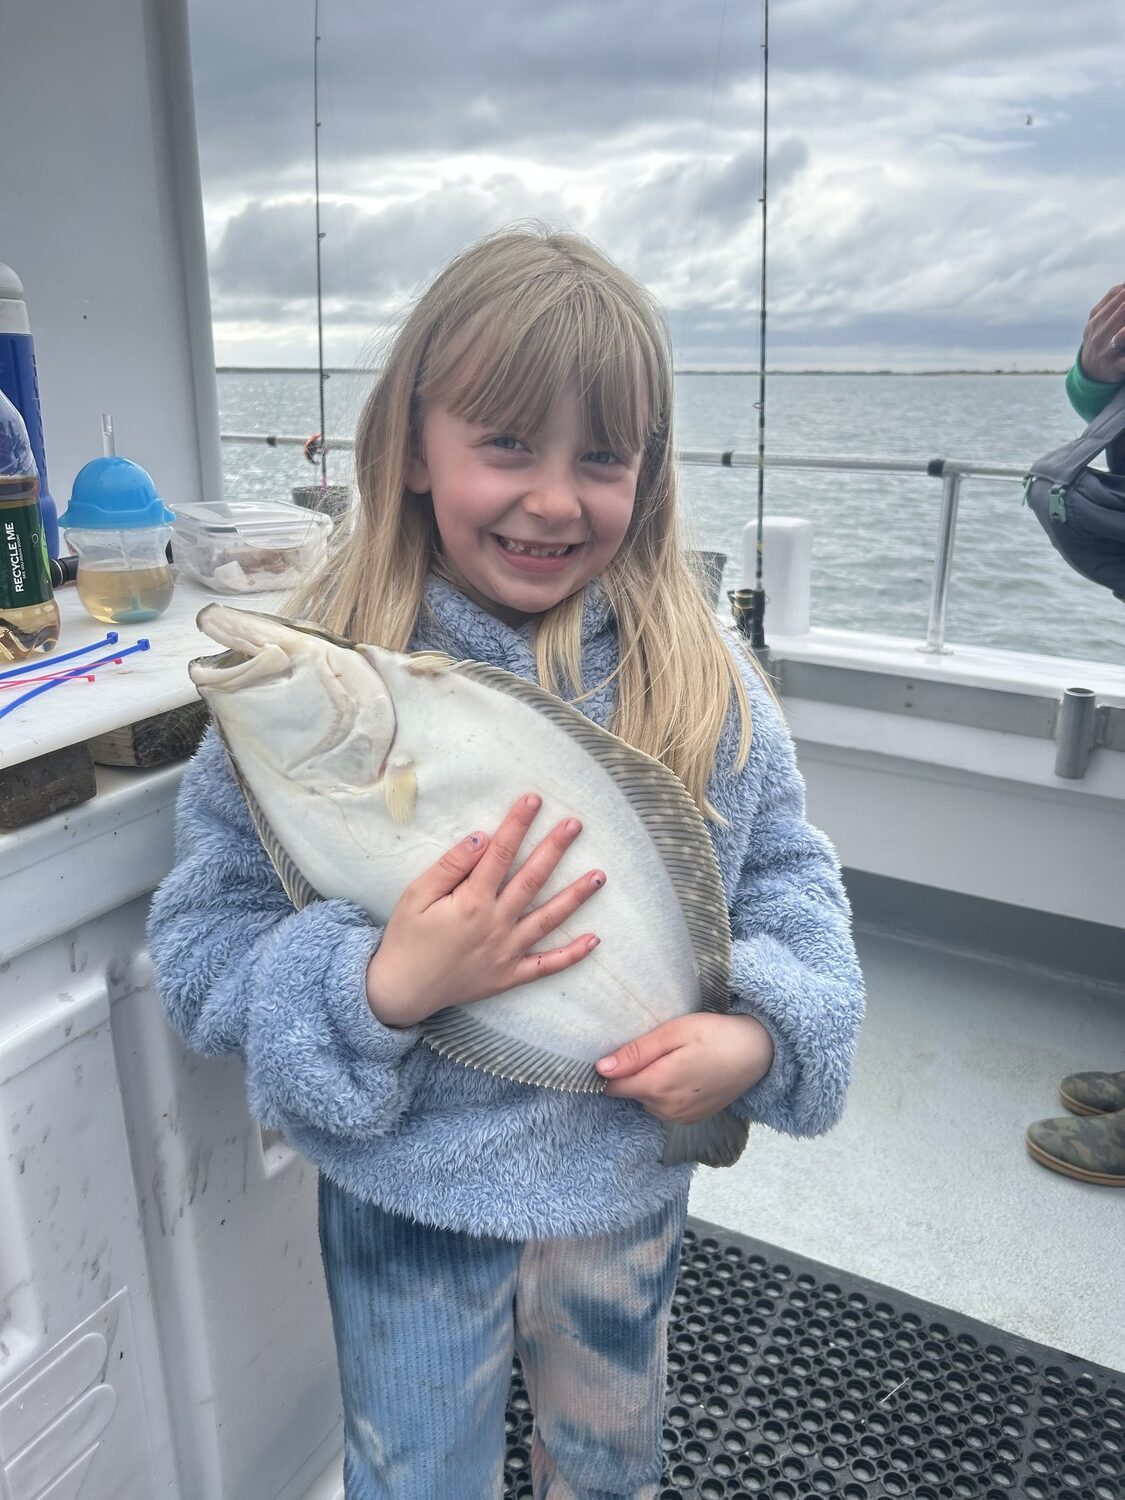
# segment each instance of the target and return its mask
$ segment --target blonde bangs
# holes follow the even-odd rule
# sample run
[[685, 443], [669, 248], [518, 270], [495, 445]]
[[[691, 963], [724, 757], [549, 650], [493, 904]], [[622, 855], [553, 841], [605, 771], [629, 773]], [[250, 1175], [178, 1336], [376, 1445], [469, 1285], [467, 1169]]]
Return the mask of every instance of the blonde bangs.
[[640, 454], [668, 417], [671, 392], [661, 374], [661, 351], [653, 346], [650, 330], [642, 329], [604, 288], [563, 276], [537, 278], [515, 289], [507, 299], [470, 312], [428, 356], [417, 390], [416, 426], [428, 404], [439, 404], [468, 422], [529, 437], [542, 430], [554, 405], [566, 394], [577, 389], [585, 443], [623, 455]]

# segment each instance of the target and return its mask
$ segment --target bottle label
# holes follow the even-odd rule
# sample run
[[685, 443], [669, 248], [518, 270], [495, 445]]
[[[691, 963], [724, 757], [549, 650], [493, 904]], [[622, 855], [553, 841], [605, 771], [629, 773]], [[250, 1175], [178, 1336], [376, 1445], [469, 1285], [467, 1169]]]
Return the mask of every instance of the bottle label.
[[6, 498], [0, 489], [0, 610], [8, 610], [45, 603], [52, 598], [45, 539], [38, 505], [33, 493], [29, 504], [26, 494], [18, 498]]

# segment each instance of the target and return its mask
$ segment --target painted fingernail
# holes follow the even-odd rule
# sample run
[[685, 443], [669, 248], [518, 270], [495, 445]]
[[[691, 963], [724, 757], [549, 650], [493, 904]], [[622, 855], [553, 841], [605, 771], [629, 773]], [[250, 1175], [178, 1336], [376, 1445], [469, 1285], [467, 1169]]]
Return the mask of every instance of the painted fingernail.
[[600, 887], [604, 885], [606, 877], [603, 872], [597, 871], [592, 874], [591, 879], [591, 883], [596, 887]]
[[534, 794], [530, 794], [525, 797], [525, 805], [528, 810], [533, 812], [538, 810], [542, 804], [542, 799], [538, 796]]
[[575, 818], [568, 818], [563, 824], [563, 832], [569, 836], [576, 835], [581, 829], [581, 824], [579, 820]]
[[465, 843], [471, 848], [475, 848], [479, 847], [482, 841], [482, 835], [475, 833], [470, 835], [465, 839]]
[[587, 943], [586, 951], [588, 952], [592, 951], [599, 945], [600, 939], [596, 936], [592, 936]]

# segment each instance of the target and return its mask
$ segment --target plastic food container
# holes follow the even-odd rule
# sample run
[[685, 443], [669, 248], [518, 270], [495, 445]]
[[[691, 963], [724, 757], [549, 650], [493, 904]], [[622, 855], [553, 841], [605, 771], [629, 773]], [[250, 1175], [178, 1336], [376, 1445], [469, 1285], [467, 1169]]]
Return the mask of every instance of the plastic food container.
[[178, 568], [214, 592], [237, 594], [287, 589], [299, 583], [324, 560], [332, 522], [328, 516], [287, 504], [251, 501], [209, 502], [177, 506], [172, 542], [174, 560]]

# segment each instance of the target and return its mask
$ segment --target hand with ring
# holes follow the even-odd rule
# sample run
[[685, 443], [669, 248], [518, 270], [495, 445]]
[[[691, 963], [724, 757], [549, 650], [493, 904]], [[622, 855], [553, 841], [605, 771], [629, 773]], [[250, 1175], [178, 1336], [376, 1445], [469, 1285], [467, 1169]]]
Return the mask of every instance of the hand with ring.
[[1112, 287], [1092, 309], [1085, 327], [1079, 358], [1082, 370], [1089, 379], [1109, 384], [1115, 384], [1125, 381], [1125, 282]]

